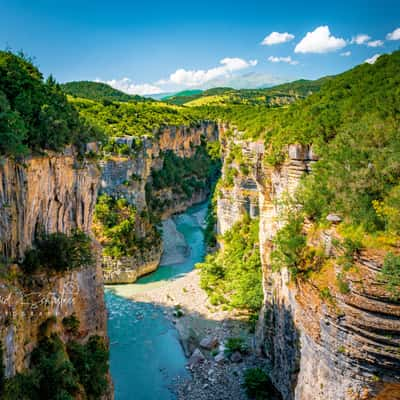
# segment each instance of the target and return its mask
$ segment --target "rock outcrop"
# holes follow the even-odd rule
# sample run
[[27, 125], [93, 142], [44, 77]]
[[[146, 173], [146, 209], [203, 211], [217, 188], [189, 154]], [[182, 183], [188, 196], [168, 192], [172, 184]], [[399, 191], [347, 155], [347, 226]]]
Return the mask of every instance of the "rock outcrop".
[[55, 154], [51, 153], [47, 156], [30, 158], [23, 164], [19, 164], [9, 159], [3, 159], [0, 165], [0, 250], [4, 257], [13, 258], [22, 256], [26, 248], [30, 246], [33, 240], [41, 229], [47, 232], [60, 232], [67, 233], [76, 228], [89, 232], [92, 220], [93, 210], [96, 202], [99, 177], [99, 170], [95, 164], [85, 161], [80, 161], [75, 157], [71, 148], [67, 148], [63, 154]]
[[[256, 164], [257, 151], [259, 147], [263, 148], [262, 144], [249, 142], [248, 141], [231, 139], [225, 142], [225, 150], [223, 156], [224, 164], [222, 170], [221, 184], [217, 187], [218, 192], [217, 203], [217, 232], [222, 235], [227, 231], [247, 213], [253, 218], [259, 216], [258, 193], [258, 188], [254, 176], [251, 172], [252, 166]], [[242, 165], [235, 157], [233, 148], [239, 149]], [[231, 182], [227, 182], [227, 176], [232, 171], [236, 171]]]
[[[14, 262], [23, 256], [26, 249], [30, 247], [41, 232], [56, 232], [69, 233], [75, 229], [79, 229], [90, 235], [93, 209], [96, 202], [100, 171], [94, 163], [86, 161], [79, 161], [72, 148], [68, 148], [61, 154], [49, 153], [48, 155], [31, 157], [25, 160], [23, 164], [7, 159], [0, 164], [0, 243], [1, 257], [0, 298], [0, 339], [2, 346], [6, 377], [9, 378], [29, 367], [30, 352], [37, 346], [43, 324], [49, 320], [53, 321], [52, 331], [58, 333], [63, 341], [68, 341], [69, 335], [62, 323], [63, 318], [70, 317], [73, 313], [80, 322], [76, 338], [84, 343], [89, 336], [99, 335], [106, 339], [106, 311], [104, 301], [102, 269], [99, 263], [65, 272], [39, 271], [28, 275], [22, 272]], [[110, 399], [114, 396], [110, 393], [105, 398]]]

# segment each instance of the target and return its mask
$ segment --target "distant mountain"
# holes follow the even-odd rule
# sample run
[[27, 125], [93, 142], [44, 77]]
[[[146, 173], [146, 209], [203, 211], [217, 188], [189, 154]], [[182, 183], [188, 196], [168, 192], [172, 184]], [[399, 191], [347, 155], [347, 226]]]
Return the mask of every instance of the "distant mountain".
[[148, 94], [144, 94], [143, 97], [148, 98], [150, 98], [154, 100], [161, 100], [166, 97], [173, 96], [177, 93], [175, 92], [160, 92], [162, 93]]
[[202, 91], [188, 91], [180, 92], [172, 96], [167, 96], [161, 100], [171, 104], [181, 105], [196, 106], [215, 104], [266, 104], [283, 105], [291, 103], [296, 99], [305, 97], [319, 90], [322, 84], [332, 78], [330, 77], [326, 77], [316, 80], [307, 80], [303, 79], [266, 88], [248, 89], [236, 89], [229, 87], [218, 87]]
[[105, 83], [88, 81], [73, 81], [61, 85], [62, 90], [67, 94], [71, 95], [75, 97], [85, 98], [97, 101], [118, 101], [123, 102], [136, 101], [134, 102], [152, 101], [152, 99], [147, 98], [137, 95], [130, 95], [123, 92], [119, 90], [113, 88]]
[[167, 102], [171, 104], [180, 105], [182, 105], [192, 100], [197, 98], [202, 95], [203, 91], [204, 90], [196, 89], [194, 90], [186, 90], [175, 93], [171, 95], [165, 95], [165, 96], [161, 98], [161, 101]]

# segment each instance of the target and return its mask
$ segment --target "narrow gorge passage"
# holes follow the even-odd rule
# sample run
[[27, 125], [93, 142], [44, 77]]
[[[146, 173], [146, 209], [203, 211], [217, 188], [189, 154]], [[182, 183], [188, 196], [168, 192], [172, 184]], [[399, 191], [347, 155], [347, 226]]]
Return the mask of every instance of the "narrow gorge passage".
[[177, 332], [172, 323], [167, 319], [164, 308], [155, 304], [137, 302], [131, 299], [134, 294], [159, 289], [168, 280], [177, 279], [193, 269], [195, 264], [203, 259], [205, 254], [204, 235], [201, 225], [207, 209], [206, 203], [190, 208], [184, 213], [174, 218], [177, 229], [184, 237], [189, 247], [189, 251], [183, 263], [174, 265], [162, 266], [155, 272], [140, 279], [135, 284], [107, 286], [105, 298], [108, 311], [108, 332], [110, 340], [110, 356], [111, 372], [115, 387], [115, 400], [147, 400], [160, 399], [171, 400], [176, 398], [170, 389], [175, 377], [188, 377], [185, 367], [186, 359], [179, 341]]

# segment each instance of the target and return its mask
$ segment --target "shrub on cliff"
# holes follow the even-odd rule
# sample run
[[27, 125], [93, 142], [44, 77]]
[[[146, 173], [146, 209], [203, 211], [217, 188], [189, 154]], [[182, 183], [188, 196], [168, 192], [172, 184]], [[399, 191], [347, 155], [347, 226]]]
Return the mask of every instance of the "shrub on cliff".
[[209, 294], [211, 303], [220, 304], [225, 303], [232, 307], [256, 311], [261, 307], [263, 297], [261, 281], [261, 263], [258, 242], [258, 219], [251, 219], [246, 215], [242, 220], [238, 222], [222, 237], [223, 247], [215, 254], [208, 255], [203, 263], [200, 263], [195, 267], [200, 268], [201, 282], [201, 287]]
[[99, 399], [106, 390], [108, 386], [107, 374], [109, 366], [108, 367], [109, 352], [108, 347], [104, 340], [98, 336], [92, 336], [85, 345], [80, 344], [76, 342], [72, 342], [68, 344], [68, 354], [71, 361], [79, 378], [80, 383], [83, 385], [88, 399]]
[[265, 400], [274, 399], [276, 394], [276, 390], [273, 385], [269, 377], [262, 369], [258, 368], [248, 368], [244, 373], [244, 381], [243, 386], [245, 389], [247, 396], [252, 399], [259, 400]]
[[33, 351], [31, 355], [31, 360], [29, 368], [26, 372], [17, 374], [15, 377], [7, 380], [5, 390], [2, 397], [6, 400], [39, 400], [43, 399], [52, 400], [73, 400], [79, 392], [79, 382], [76, 375], [74, 367], [70, 361], [64, 347], [64, 345], [57, 335], [52, 336], [41, 340], [38, 345]]
[[[160, 234], [154, 226], [150, 226], [146, 212], [138, 215], [135, 207], [128, 203], [126, 199], [117, 199], [106, 194], [104, 194], [98, 197], [98, 201], [95, 208], [94, 223], [93, 231], [100, 242], [103, 246], [105, 255], [115, 258], [119, 258], [123, 256], [131, 256], [145, 248], [149, 248], [160, 242]], [[142, 226], [147, 226], [146, 237], [139, 237], [137, 230], [138, 218]]]
[[384, 262], [383, 267], [379, 275], [378, 274], [378, 279], [385, 284], [386, 289], [394, 300], [400, 300], [400, 256], [389, 252], [386, 256]]
[[273, 271], [278, 271], [284, 267], [289, 269], [292, 273], [292, 275], [296, 276], [302, 258], [302, 254], [306, 245], [306, 236], [302, 233], [303, 223], [303, 217], [299, 215], [289, 215], [287, 223], [278, 231], [273, 240], [273, 250], [271, 254], [271, 262]]
[[23, 373], [19, 373], [14, 377], [5, 381], [5, 387], [3, 392], [0, 391], [1, 398], [5, 400], [72, 400], [78, 397], [93, 400], [101, 398], [108, 386], [107, 378], [109, 351], [104, 339], [97, 336], [91, 336], [86, 344], [79, 344], [75, 342], [69, 343], [67, 350], [58, 335], [54, 334], [49, 337], [43, 338], [32, 352], [29, 368]]
[[30, 249], [26, 252], [22, 266], [25, 272], [30, 273], [41, 267], [56, 271], [63, 271], [70, 270], [84, 266], [88, 266], [94, 263], [91, 246], [91, 239], [84, 233], [78, 230], [69, 235], [60, 232], [48, 234], [44, 234], [34, 243], [34, 247]]

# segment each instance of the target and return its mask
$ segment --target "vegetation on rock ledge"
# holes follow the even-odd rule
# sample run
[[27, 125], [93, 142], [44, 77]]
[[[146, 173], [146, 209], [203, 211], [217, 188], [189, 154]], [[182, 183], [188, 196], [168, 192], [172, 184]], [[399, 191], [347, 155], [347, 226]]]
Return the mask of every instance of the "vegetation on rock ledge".
[[215, 305], [220, 304], [225, 304], [232, 307], [254, 311], [258, 311], [262, 303], [263, 295], [261, 281], [261, 263], [258, 242], [258, 219], [251, 219], [246, 215], [227, 232], [222, 236], [223, 247], [217, 253], [208, 255], [203, 263], [197, 264], [201, 275], [201, 286], [208, 294], [210, 298], [210, 302]]

